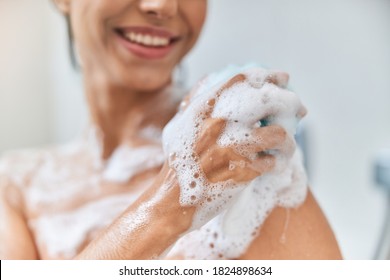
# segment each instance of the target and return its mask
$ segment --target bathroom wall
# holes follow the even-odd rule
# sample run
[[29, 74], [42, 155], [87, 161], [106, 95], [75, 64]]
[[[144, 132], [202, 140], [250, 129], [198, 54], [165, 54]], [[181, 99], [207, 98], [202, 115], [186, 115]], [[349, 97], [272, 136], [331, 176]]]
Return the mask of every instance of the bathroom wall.
[[49, 119], [54, 116], [49, 116], [49, 94], [48, 83], [47, 54], [49, 49], [48, 42], [48, 34], [46, 29], [47, 21], [44, 10], [47, 4], [43, 1], [19, 0], [0, 0], [0, 7], [0, 152], [6, 149], [40, 145], [48, 142], [50, 137], [50, 130]]
[[[390, 146], [390, 31], [390, 0], [335, 0], [321, 1], [299, 0], [209, 0], [209, 16], [202, 39], [184, 64], [188, 74], [188, 84], [192, 84], [207, 72], [219, 69], [230, 63], [243, 63], [255, 61], [269, 67], [285, 70], [291, 74], [290, 85], [302, 98], [309, 111], [305, 124], [309, 139], [310, 184], [336, 233], [345, 257], [349, 259], [372, 259], [384, 216], [384, 194], [372, 184], [372, 160], [379, 149]], [[0, 0], [0, 134], [0, 152], [6, 149], [67, 141], [76, 135], [86, 123], [86, 113], [79, 75], [71, 69], [66, 48], [66, 38], [63, 18], [54, 10], [49, 0]]]

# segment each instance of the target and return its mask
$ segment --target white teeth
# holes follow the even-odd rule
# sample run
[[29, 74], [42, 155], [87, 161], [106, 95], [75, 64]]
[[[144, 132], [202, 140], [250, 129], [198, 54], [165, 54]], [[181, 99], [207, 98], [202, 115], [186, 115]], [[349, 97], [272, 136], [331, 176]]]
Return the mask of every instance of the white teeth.
[[137, 34], [131, 33], [130, 34], [128, 37], [131, 41], [135, 41], [136, 35]]
[[152, 40], [152, 45], [154, 46], [158, 46], [160, 43], [160, 39], [156, 37], [153, 37]]
[[125, 33], [124, 36], [129, 40], [133, 42], [147, 46], [165, 46], [169, 45], [170, 40], [167, 38], [155, 36], [138, 34], [133, 32], [129, 32], [131, 33]]
[[135, 38], [135, 42], [140, 43], [141, 43], [142, 39], [143, 41], [143, 36], [141, 34], [137, 34]]
[[147, 35], [142, 39], [144, 39], [143, 42], [147, 45], [152, 45], [152, 37], [148, 35]]

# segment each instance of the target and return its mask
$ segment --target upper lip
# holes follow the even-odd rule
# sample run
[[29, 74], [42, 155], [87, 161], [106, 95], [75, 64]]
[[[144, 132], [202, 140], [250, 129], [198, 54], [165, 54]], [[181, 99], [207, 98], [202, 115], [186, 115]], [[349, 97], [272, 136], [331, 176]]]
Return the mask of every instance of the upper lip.
[[131, 27], [120, 27], [116, 28], [116, 31], [122, 34], [131, 33], [131, 32], [146, 35], [161, 37], [166, 38], [170, 40], [170, 42], [180, 39], [180, 36], [166, 29], [154, 27], [146, 26], [133, 26]]

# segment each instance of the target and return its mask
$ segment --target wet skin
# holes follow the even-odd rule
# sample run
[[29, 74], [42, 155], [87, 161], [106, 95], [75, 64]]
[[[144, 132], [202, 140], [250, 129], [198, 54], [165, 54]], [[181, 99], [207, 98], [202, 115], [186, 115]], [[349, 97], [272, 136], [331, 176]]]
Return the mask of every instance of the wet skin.
[[[103, 136], [101, 146], [101, 161], [109, 159], [117, 147], [124, 145], [139, 147], [152, 144], [139, 136], [139, 130], [152, 125], [161, 130], [175, 113], [178, 103], [166, 101], [163, 89], [170, 85], [173, 69], [195, 44], [202, 29], [206, 13], [207, 0], [56, 0], [56, 4], [61, 12], [70, 17], [75, 40], [81, 61], [85, 92], [93, 126], [98, 128]], [[98, 194], [81, 189], [77, 196], [64, 201], [60, 204], [50, 203], [44, 207], [29, 207], [26, 203], [25, 188], [17, 188], [12, 181], [2, 176], [0, 182], [0, 219], [3, 225], [0, 229], [0, 258], [5, 259], [43, 259], [52, 258], [44, 244], [38, 245], [35, 240], [42, 232], [30, 228], [28, 221], [53, 214], [68, 213], [80, 206], [116, 194], [128, 194], [138, 198], [107, 228], [97, 228], [88, 234], [74, 257], [80, 259], [148, 259], [157, 257], [178, 240], [190, 228], [196, 207], [182, 207], [179, 202], [180, 189], [177, 182], [175, 172], [165, 163], [163, 167], [142, 170], [126, 183], [101, 182]], [[273, 211], [263, 226], [261, 233], [241, 257], [253, 259], [337, 259], [341, 257], [335, 238], [324, 216], [310, 192], [303, 205], [296, 209], [289, 210], [278, 208]], [[197, 141], [196, 150], [200, 157], [207, 157], [210, 152], [222, 161], [217, 164], [202, 163], [203, 170], [211, 182], [232, 179], [238, 182], [250, 180], [273, 168], [272, 159], [255, 172], [249, 169], [232, 172], [226, 168], [230, 160], [239, 157], [232, 149], [222, 149], [216, 145], [216, 138], [224, 125], [224, 120], [208, 118], [203, 123], [203, 132]], [[170, 44], [165, 51], [156, 51], [139, 43], [128, 43], [123, 35], [128, 31], [156, 35], [169, 40]], [[265, 145], [261, 149], [281, 148], [287, 145], [285, 131], [279, 126], [262, 131]], [[146, 225], [130, 227], [131, 220], [143, 214], [145, 204], [149, 215]], [[83, 162], [82, 168], [91, 163], [84, 163], [85, 154], [81, 153], [69, 159], [68, 166], [76, 166]], [[289, 211], [289, 226], [286, 232], [286, 243], [279, 242], [284, 229], [287, 211]], [[30, 181], [35, 175], [32, 171], [25, 180]], [[139, 196], [140, 188], [145, 188], [145, 192]]]

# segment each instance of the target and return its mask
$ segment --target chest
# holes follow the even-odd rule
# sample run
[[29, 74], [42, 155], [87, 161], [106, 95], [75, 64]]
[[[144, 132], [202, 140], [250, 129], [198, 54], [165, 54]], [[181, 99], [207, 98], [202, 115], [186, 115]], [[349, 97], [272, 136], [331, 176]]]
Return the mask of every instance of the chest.
[[138, 149], [133, 151], [129, 149], [118, 151], [106, 164], [101, 164], [85, 156], [61, 157], [50, 155], [42, 161], [36, 171], [30, 176], [27, 186], [24, 191], [28, 218], [28, 223], [41, 258], [50, 259], [66, 259], [74, 257], [80, 251], [105, 228], [109, 225], [147, 189], [158, 172], [164, 160], [161, 150], [150, 147], [146, 150]]

